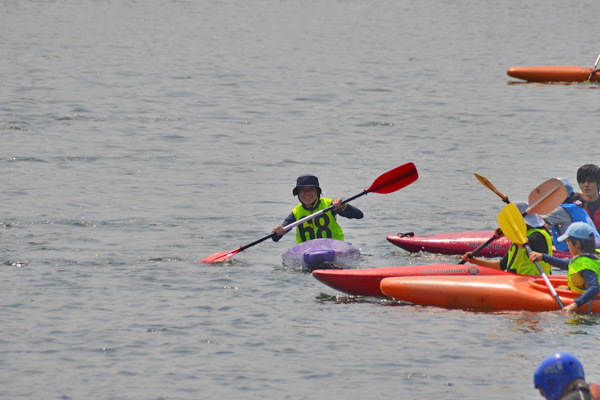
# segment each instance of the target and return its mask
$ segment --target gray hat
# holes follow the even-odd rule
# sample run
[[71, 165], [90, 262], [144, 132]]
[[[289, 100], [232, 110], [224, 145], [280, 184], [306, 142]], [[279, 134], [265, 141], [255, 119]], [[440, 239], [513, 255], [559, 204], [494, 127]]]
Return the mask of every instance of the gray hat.
[[304, 175], [297, 178], [297, 182], [296, 186], [293, 190], [293, 195], [297, 197], [300, 186], [301, 187], [316, 187], [319, 195], [321, 195], [322, 190], [321, 189], [319, 185], [319, 182], [317, 177], [313, 175]]
[[[525, 223], [533, 228], [537, 228], [542, 227], [546, 224], [541, 217], [536, 213], [529, 213], [524, 217]], [[528, 203], [524, 202], [514, 202], [518, 209], [522, 214], [526, 211], [528, 207]]]

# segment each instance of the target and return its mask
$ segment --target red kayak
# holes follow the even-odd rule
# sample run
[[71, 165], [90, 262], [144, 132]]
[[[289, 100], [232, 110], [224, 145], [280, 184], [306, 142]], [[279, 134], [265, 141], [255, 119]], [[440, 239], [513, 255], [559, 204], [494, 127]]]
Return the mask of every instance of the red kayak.
[[[531, 311], [551, 311], [560, 309], [557, 302], [541, 277], [520, 275], [505, 275], [473, 277], [465, 276], [444, 276], [392, 277], [383, 279], [381, 283], [381, 291], [388, 296], [416, 304], [436, 306], [446, 308], [456, 308], [483, 311], [520, 310]], [[560, 289], [555, 289], [565, 307], [582, 294]], [[567, 276], [554, 276], [549, 278], [553, 286], [567, 285]], [[592, 310], [595, 314], [600, 312], [600, 294], [592, 300]], [[587, 313], [588, 307], [584, 304], [578, 311]]]
[[434, 265], [417, 265], [367, 269], [327, 270], [316, 270], [312, 272], [313, 276], [318, 280], [327, 285], [337, 290], [351, 295], [370, 296], [377, 296], [381, 297], [386, 295], [381, 292], [380, 283], [384, 278], [393, 277], [422, 276], [450, 276], [454, 275], [471, 276], [494, 275], [514, 275], [514, 274], [492, 268], [469, 265], [443, 264], [436, 264]]
[[[476, 231], [474, 232], [462, 232], [437, 234], [430, 236], [419, 236], [412, 233], [406, 234], [391, 235], [387, 236], [387, 240], [393, 244], [409, 252], [418, 252], [420, 251], [450, 255], [462, 255], [469, 251], [473, 251], [487, 240], [493, 235], [494, 231]], [[487, 257], [502, 257], [506, 254], [511, 243], [507, 238], [503, 236], [497, 239], [479, 253], [478, 256]], [[562, 258], [571, 258], [570, 252], [553, 251], [553, 255]]]
[[[521, 66], [519, 67], [512, 67], [507, 69], [507, 74], [512, 77], [528, 81], [529, 82], [583, 82], [588, 81], [593, 68], [586, 68], [578, 66]], [[594, 73], [589, 80], [595, 82], [600, 82], [600, 74], [599, 70], [594, 70]]]

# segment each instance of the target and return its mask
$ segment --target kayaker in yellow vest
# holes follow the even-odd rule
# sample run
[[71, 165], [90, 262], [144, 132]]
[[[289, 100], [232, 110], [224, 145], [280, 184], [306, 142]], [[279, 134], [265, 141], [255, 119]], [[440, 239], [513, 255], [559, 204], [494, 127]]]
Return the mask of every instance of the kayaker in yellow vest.
[[[463, 260], [480, 266], [484, 266], [516, 273], [524, 275], [540, 275], [539, 271], [535, 265], [529, 258], [526, 251], [522, 246], [512, 243], [506, 255], [500, 260], [487, 260], [480, 258], [470, 258], [472, 252], [468, 252], [462, 256]], [[526, 223], [527, 229], [526, 235], [531, 249], [537, 252], [552, 255], [552, 240], [549, 234], [544, 228], [544, 220], [536, 213], [529, 213], [524, 218]], [[529, 205], [525, 202], [516, 202], [515, 204], [521, 213], [525, 212]], [[547, 275], [551, 274], [551, 269], [550, 265], [544, 262], [540, 262], [541, 267]], [[501, 236], [501, 232], [498, 227], [495, 232], [496, 237]]]
[[333, 205], [334, 209], [319, 216], [296, 227], [296, 240], [298, 244], [309, 240], [320, 238], [331, 238], [344, 241], [344, 234], [336, 219], [337, 215], [352, 219], [359, 219], [363, 218], [363, 213], [359, 209], [348, 204], [342, 204], [341, 198], [332, 199], [326, 198], [321, 198], [322, 189], [320, 188], [318, 178], [312, 175], [304, 175], [297, 178], [297, 182], [296, 186], [293, 190], [293, 195], [298, 197], [300, 204], [296, 206], [284, 221], [282, 225], [277, 226], [273, 231], [275, 234], [272, 239], [277, 242], [286, 233], [284, 227], [302, 218]]
[[595, 297], [600, 291], [600, 258], [595, 250], [594, 231], [589, 225], [583, 222], [573, 222], [567, 229], [564, 235], [558, 238], [559, 241], [566, 241], [573, 259], [569, 260], [562, 259], [535, 252], [530, 253], [530, 259], [546, 262], [560, 269], [567, 270], [568, 280], [568, 287], [572, 292], [583, 293], [573, 303], [563, 308], [563, 311], [572, 312], [585, 304]]

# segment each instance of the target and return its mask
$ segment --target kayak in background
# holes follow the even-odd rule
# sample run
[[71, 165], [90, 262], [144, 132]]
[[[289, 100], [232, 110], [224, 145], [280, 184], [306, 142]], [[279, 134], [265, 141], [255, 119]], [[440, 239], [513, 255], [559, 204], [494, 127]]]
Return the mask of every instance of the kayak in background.
[[415, 276], [430, 276], [435, 275], [450, 276], [454, 275], [471, 276], [496, 275], [514, 275], [514, 274], [496, 269], [487, 267], [449, 264], [437, 264], [433, 265], [416, 265], [366, 269], [334, 270], [313, 270], [312, 275], [319, 281], [337, 290], [350, 295], [383, 297], [387, 296], [380, 291], [380, 282], [385, 278], [392, 277]]
[[[554, 311], [560, 308], [541, 276], [513, 275], [498, 275], [493, 276], [470, 277], [466, 276], [431, 276], [409, 277], [394, 277], [386, 278], [381, 281], [381, 290], [385, 295], [398, 299], [421, 305], [428, 305], [453, 309], [466, 309], [478, 311], [505, 311], [509, 310], [532, 311]], [[565, 307], [570, 304], [582, 293], [574, 293], [569, 290], [555, 289]], [[548, 277], [553, 286], [562, 285], [568, 285], [566, 276]], [[592, 300], [592, 310], [595, 314], [600, 312], [600, 294]], [[585, 305], [577, 310], [586, 313], [589, 307]]]
[[[586, 68], [578, 66], [521, 66], [519, 67], [512, 67], [507, 69], [507, 74], [512, 77], [528, 81], [529, 82], [585, 82], [589, 80], [593, 82], [600, 82], [600, 75], [599, 70], [594, 69], [594, 75], [592, 72], [592, 68]], [[590, 80], [591, 73], [592, 75]]]
[[[437, 234], [430, 236], [419, 236], [412, 233], [392, 235], [387, 236], [387, 240], [393, 244], [409, 252], [418, 252], [420, 251], [450, 255], [462, 255], [477, 248], [493, 236], [494, 231], [476, 231], [472, 232], [462, 232]], [[494, 241], [480, 252], [477, 256], [490, 257], [502, 257], [506, 254], [512, 242], [503, 236]], [[561, 258], [571, 258], [570, 252], [554, 251], [553, 256]]]
[[350, 268], [355, 265], [360, 255], [360, 249], [349, 243], [334, 239], [315, 239], [295, 245], [282, 254], [282, 261], [285, 266], [295, 268], [302, 268], [307, 271], [311, 271], [315, 269], [346, 268]]

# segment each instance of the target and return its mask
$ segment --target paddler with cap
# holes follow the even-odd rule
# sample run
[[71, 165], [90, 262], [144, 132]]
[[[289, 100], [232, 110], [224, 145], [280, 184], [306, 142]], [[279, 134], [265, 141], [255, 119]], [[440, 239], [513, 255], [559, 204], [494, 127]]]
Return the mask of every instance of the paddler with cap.
[[[468, 252], [462, 256], [463, 260], [480, 266], [484, 266], [524, 275], [541, 275], [534, 263], [530, 260], [524, 247], [513, 242], [509, 248], [507, 253], [501, 260], [488, 260], [480, 258], [471, 257], [471, 252]], [[545, 223], [543, 219], [536, 213], [528, 213], [524, 218], [527, 229], [526, 234], [530, 248], [536, 252], [552, 255], [552, 239], [544, 227]], [[520, 212], [523, 213], [527, 210], [528, 206], [527, 202], [514, 202]], [[545, 262], [540, 262], [541, 267], [547, 275], [551, 274], [551, 268], [549, 264]], [[497, 228], [494, 235], [499, 238], [501, 234], [500, 228]]]
[[355, 219], [359, 219], [363, 218], [363, 213], [359, 209], [348, 204], [342, 204], [341, 198], [332, 199], [321, 197], [322, 191], [317, 177], [313, 175], [304, 175], [297, 178], [297, 182], [292, 194], [298, 197], [300, 202], [285, 219], [282, 225], [277, 226], [274, 230], [275, 235], [272, 237], [273, 241], [279, 241], [284, 234], [286, 233], [284, 227], [296, 221], [333, 205], [333, 209], [296, 227], [296, 242], [301, 243], [309, 240], [321, 238], [331, 238], [344, 241], [344, 234], [336, 219], [337, 214], [346, 218]]
[[531, 252], [529, 256], [532, 261], [537, 260], [546, 262], [553, 266], [567, 271], [568, 283], [568, 287], [564, 287], [558, 286], [557, 289], [568, 289], [576, 293], [582, 294], [570, 304], [562, 309], [563, 312], [573, 312], [592, 300], [600, 291], [600, 259], [595, 247], [595, 228], [584, 222], [574, 222], [569, 226], [564, 234], [558, 238], [558, 241], [565, 241], [573, 258], [567, 260], [549, 256], [535, 252]]

